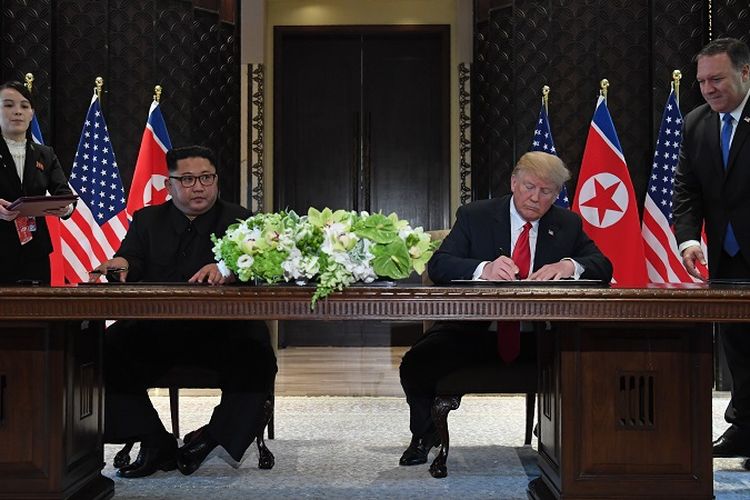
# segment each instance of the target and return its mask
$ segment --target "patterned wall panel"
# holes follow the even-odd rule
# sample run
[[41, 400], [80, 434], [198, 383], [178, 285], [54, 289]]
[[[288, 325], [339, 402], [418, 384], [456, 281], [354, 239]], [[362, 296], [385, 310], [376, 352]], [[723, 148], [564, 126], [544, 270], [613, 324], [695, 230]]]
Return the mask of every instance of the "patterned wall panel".
[[[188, 0], [76, 0], [40, 1], [2, 0], [0, 4], [0, 75], [2, 79], [21, 78], [28, 71], [34, 72], [38, 113], [47, 142], [54, 145], [65, 169], [70, 169], [96, 76], [104, 77], [102, 103], [125, 186], [129, 188], [155, 84], [163, 85], [162, 109], [173, 144], [180, 147], [194, 142], [206, 144], [217, 151], [225, 185], [224, 197], [239, 201], [239, 104], [239, 28], [231, 22], [238, 9], [225, 2], [207, 10], [204, 3]], [[219, 6], [227, 19], [220, 22]]]
[[489, 171], [489, 157], [490, 145], [488, 140], [490, 127], [488, 123], [489, 115], [489, 104], [488, 100], [490, 87], [488, 80], [488, 73], [490, 53], [489, 48], [489, 23], [486, 21], [476, 22], [474, 37], [474, 59], [472, 65], [472, 76], [470, 84], [472, 128], [471, 135], [471, 162], [472, 166], [471, 177], [472, 194], [475, 199], [487, 198], [488, 184], [487, 175]]
[[194, 39], [196, 35], [193, 25], [193, 12], [190, 4], [182, 0], [159, 0], [156, 19], [154, 54], [155, 64], [155, 83], [159, 83], [163, 88], [161, 108], [174, 147], [184, 146], [193, 142], [191, 126], [193, 91], [192, 83]]
[[[473, 195], [478, 198], [499, 196], [508, 190], [510, 170], [516, 159], [529, 148], [534, 120], [539, 109], [541, 88], [545, 83], [551, 87], [549, 111], [552, 129], [558, 151], [574, 174], [569, 187], [574, 190], [589, 126], [602, 77], [611, 81], [608, 103], [630, 170], [638, 201], [642, 202], [647, 184], [655, 138], [673, 69], [682, 69], [683, 77], [681, 108], [686, 112], [702, 101], [696, 85], [692, 57], [707, 40], [707, 0], [688, 0], [663, 2], [631, 0], [604, 2], [590, 0], [581, 2], [517, 0], [513, 1], [477, 0], [475, 4], [475, 55], [472, 76], [472, 175], [475, 179]], [[750, 14], [747, 2], [714, 0], [714, 32], [747, 38]]]
[[[541, 103], [541, 90], [544, 85], [549, 85], [553, 90], [550, 105], [550, 114], [556, 107], [554, 87], [557, 83], [557, 78], [553, 79], [558, 57], [552, 45], [550, 19], [551, 15], [548, 2], [543, 5], [534, 1], [516, 1], [514, 11], [514, 36], [513, 41], [515, 57], [514, 114], [514, 129], [515, 137], [514, 158], [518, 158], [529, 149]], [[506, 181], [501, 190], [509, 192], [509, 185]], [[508, 179], [510, 171], [502, 177]], [[566, 157], [560, 152], [561, 156]]]
[[680, 107], [684, 115], [703, 101], [695, 79], [696, 70], [692, 58], [708, 40], [703, 26], [706, 21], [707, 11], [703, 0], [678, 0], [680, 1], [653, 2], [653, 20], [652, 37], [655, 42], [652, 48], [653, 82], [653, 117], [656, 128], [652, 130], [654, 141], [658, 131], [658, 124], [661, 119], [664, 104], [669, 94], [673, 70], [678, 69], [682, 74], [680, 89]]
[[50, 137], [51, 106], [49, 97], [51, 60], [50, 31], [52, 13], [50, 0], [39, 0], [30, 5], [25, 0], [3, 0], [0, 4], [0, 81], [15, 80], [23, 82], [25, 74], [31, 72], [34, 76], [33, 88], [34, 104], [43, 135]]
[[513, 164], [513, 157], [503, 153], [513, 150], [513, 92], [512, 7], [508, 5], [496, 5], [489, 9], [481, 29], [485, 36], [476, 40], [474, 81], [472, 88], [472, 117], [476, 117], [472, 133], [472, 141], [474, 148], [472, 159], [472, 191], [475, 199], [486, 198], [497, 192], [497, 188], [508, 175]]
[[225, 197], [239, 202], [240, 196], [240, 110], [240, 82], [239, 59], [239, 46], [236, 41], [237, 37], [236, 26], [221, 22], [219, 33], [219, 78], [220, 90], [217, 103], [219, 118], [221, 122], [221, 135], [218, 139], [217, 144], [218, 155], [225, 169], [225, 179], [231, 179], [232, 183], [224, 182], [222, 192]]
[[[54, 96], [53, 109], [52, 139], [46, 138], [53, 145], [66, 172], [70, 171], [80, 135], [84, 118], [90, 102], [96, 76], [102, 76], [105, 80], [105, 88], [109, 85], [107, 37], [108, 21], [108, 2], [96, 1], [60, 0], [56, 2], [54, 13], [55, 35], [53, 42], [53, 78], [51, 95]], [[110, 131], [117, 119], [107, 112], [106, 119]], [[108, 103], [103, 97], [105, 108]], [[120, 154], [119, 150], [115, 149], [115, 153]]]
[[[227, 50], [222, 51], [222, 45], [230, 45], [235, 43], [234, 31], [221, 28], [209, 13], [196, 9], [194, 21], [195, 28], [201, 35], [194, 41], [193, 86], [196, 90], [193, 101], [193, 109], [192, 134], [195, 141], [207, 145], [216, 151], [221, 184], [222, 194], [226, 199], [239, 200], [239, 109], [239, 83], [228, 85], [226, 78], [230, 72], [234, 79], [239, 80], [239, 68], [236, 57], [228, 57]], [[235, 65], [232, 71], [222, 71], [222, 56], [226, 62]], [[227, 100], [231, 98], [235, 109], [229, 111]], [[229, 90], [237, 88], [237, 96], [228, 95]], [[236, 124], [236, 138], [232, 139], [228, 134], [235, 129]], [[229, 148], [234, 148], [234, 152], [229, 153]], [[231, 116], [232, 123], [227, 123]]]
[[713, 38], [727, 37], [734, 37], [750, 43], [750, 6], [746, 0], [726, 0], [718, 1], [714, 0], [712, 3], [713, 7], [712, 28], [713, 34]]
[[109, 62], [108, 78], [105, 82], [105, 96], [102, 101], [112, 141], [124, 186], [130, 186], [145, 124], [152, 99], [155, 82], [154, 73], [154, 4], [154, 0], [110, 0], [109, 5]]

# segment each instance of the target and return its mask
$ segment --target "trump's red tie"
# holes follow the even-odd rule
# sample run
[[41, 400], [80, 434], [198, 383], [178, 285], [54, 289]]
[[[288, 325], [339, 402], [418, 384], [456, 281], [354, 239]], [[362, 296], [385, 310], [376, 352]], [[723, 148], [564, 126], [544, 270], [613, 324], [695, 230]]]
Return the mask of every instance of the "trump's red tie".
[[[502, 360], [507, 363], [511, 362], [517, 358], [520, 352], [520, 322], [516, 321], [500, 321], [498, 324], [498, 351]], [[517, 241], [512, 254], [512, 259], [519, 269], [518, 275], [519, 279], [524, 279], [529, 275], [531, 257], [530, 256], [529, 233], [532, 226], [531, 222], [526, 222]]]

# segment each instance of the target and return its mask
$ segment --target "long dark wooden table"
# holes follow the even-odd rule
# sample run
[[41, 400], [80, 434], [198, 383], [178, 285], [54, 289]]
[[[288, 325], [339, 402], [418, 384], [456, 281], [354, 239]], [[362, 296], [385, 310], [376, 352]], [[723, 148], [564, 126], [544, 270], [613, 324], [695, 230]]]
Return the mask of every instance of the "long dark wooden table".
[[309, 308], [312, 288], [287, 286], [229, 287], [138, 285], [105, 285], [62, 288], [0, 287], [0, 499], [110, 498], [114, 491], [113, 482], [101, 475], [103, 460], [102, 364], [101, 351], [104, 319], [138, 318], [340, 320], [467, 320], [508, 319], [561, 322], [544, 335], [540, 352], [540, 430], [539, 457], [542, 476], [528, 485], [532, 498], [641, 498], [713, 498], [711, 444], [712, 321], [750, 321], [750, 288], [716, 288], [694, 285], [637, 289], [557, 287], [489, 287], [353, 286]]

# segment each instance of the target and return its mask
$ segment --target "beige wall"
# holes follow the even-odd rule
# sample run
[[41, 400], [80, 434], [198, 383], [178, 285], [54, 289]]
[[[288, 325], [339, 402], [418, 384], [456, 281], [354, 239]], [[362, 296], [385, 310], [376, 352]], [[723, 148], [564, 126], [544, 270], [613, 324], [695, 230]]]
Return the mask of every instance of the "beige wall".
[[[451, 123], [450, 127], [451, 173], [451, 205], [456, 208], [458, 196], [458, 76], [457, 67], [459, 62], [471, 62], [459, 60], [457, 46], [471, 45], [471, 32], [466, 33], [464, 19], [468, 8], [470, 17], [471, 0], [266, 0], [265, 5], [265, 35], [264, 39], [265, 91], [265, 209], [270, 210], [273, 205], [273, 32], [274, 26], [336, 25], [446, 24], [451, 26], [450, 94], [451, 104], [450, 109]], [[243, 88], [246, 88], [246, 74], [243, 74]], [[457, 37], [461, 37], [462, 43], [458, 42]], [[241, 153], [244, 159], [246, 150]], [[243, 121], [247, 115], [243, 112]]]

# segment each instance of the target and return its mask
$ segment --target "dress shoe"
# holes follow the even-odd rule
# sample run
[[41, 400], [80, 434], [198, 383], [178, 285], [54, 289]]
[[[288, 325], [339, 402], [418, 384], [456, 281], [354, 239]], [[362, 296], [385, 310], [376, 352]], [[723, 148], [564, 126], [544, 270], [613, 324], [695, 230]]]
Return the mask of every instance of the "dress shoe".
[[402, 455], [399, 461], [399, 465], [408, 466], [422, 464], [426, 463], [430, 449], [438, 445], [439, 441], [435, 433], [430, 433], [421, 438], [413, 436], [409, 446]]
[[209, 454], [219, 443], [212, 437], [205, 426], [189, 434], [190, 438], [186, 440], [186, 444], [177, 450], [177, 466], [184, 475], [190, 475], [198, 469]]
[[136, 478], [150, 476], [159, 470], [166, 471], [174, 470], [177, 466], [175, 458], [177, 450], [176, 442], [157, 447], [148, 447], [141, 445], [139, 453], [135, 461], [128, 465], [122, 467], [117, 470], [117, 476], [124, 478]]
[[742, 430], [734, 425], [731, 425], [718, 439], [713, 442], [713, 457], [719, 457], [723, 458], [732, 457], [750, 457], [750, 432]]

